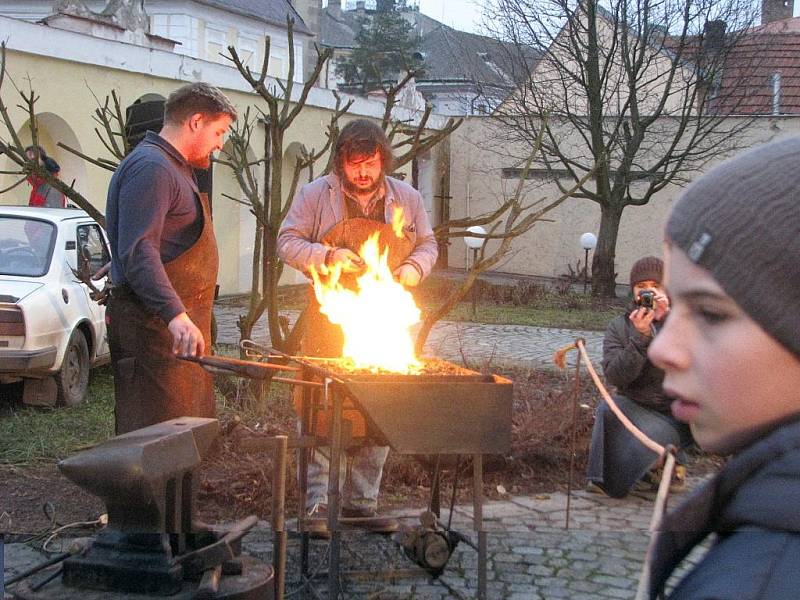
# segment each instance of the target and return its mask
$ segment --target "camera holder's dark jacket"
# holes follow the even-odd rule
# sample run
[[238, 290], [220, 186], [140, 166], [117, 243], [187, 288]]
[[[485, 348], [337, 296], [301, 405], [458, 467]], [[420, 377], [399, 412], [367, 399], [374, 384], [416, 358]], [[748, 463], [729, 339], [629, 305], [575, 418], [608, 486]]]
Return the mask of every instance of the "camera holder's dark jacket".
[[800, 458], [800, 417], [795, 416], [749, 446], [728, 462], [719, 474], [689, 497], [673, 512], [666, 516], [656, 542], [650, 581], [650, 598], [656, 598], [657, 592], [683, 558], [710, 534], [717, 533], [717, 539], [696, 567], [679, 583], [668, 597], [673, 600], [786, 600], [800, 597]]
[[[628, 318], [629, 311], [611, 321], [605, 333], [603, 344], [603, 357], [602, 364], [606, 380], [617, 388], [617, 392], [644, 406], [666, 414], [670, 414], [670, 400], [663, 394], [662, 387], [664, 373], [647, 360], [647, 350], [652, 339], [638, 332]], [[657, 329], [662, 325], [654, 322]]]

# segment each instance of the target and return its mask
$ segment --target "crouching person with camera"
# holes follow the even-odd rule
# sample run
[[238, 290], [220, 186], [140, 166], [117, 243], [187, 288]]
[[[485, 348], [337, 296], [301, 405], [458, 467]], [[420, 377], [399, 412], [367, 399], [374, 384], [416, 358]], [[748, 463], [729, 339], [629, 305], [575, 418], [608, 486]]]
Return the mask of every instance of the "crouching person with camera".
[[[663, 445], [672, 445], [680, 449], [692, 443], [691, 433], [686, 425], [676, 420], [670, 413], [670, 401], [661, 389], [664, 373], [647, 359], [648, 348], [669, 314], [669, 300], [662, 286], [663, 261], [651, 255], [637, 260], [631, 269], [630, 278], [633, 300], [624, 314], [611, 321], [604, 336], [602, 365], [607, 382], [615, 387], [614, 401], [623, 413], [650, 438]], [[589, 490], [603, 493], [616, 498], [624, 497], [635, 487], [655, 490], [659, 481], [657, 457], [630, 433], [604, 401], [598, 406], [592, 437], [587, 472]], [[678, 457], [679, 466], [676, 470], [676, 482], [670, 491], [680, 491], [685, 479], [682, 451]]]

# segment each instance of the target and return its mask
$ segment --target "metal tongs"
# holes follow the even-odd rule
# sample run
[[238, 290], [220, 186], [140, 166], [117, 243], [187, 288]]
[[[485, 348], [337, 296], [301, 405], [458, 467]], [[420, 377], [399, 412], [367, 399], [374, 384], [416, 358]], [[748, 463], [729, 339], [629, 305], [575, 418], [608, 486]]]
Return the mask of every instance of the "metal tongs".
[[299, 367], [290, 366], [283, 364], [277, 364], [269, 362], [258, 362], [238, 359], [220, 356], [180, 356], [181, 359], [197, 363], [209, 370], [222, 371], [231, 374], [256, 380], [261, 380], [272, 379], [274, 375], [277, 371], [300, 371]]
[[244, 340], [239, 344], [246, 356], [262, 359], [266, 358], [268, 362], [259, 362], [219, 356], [179, 356], [180, 359], [197, 363], [210, 372], [237, 376], [255, 380], [270, 381], [310, 387], [322, 387], [320, 383], [291, 378], [278, 377], [274, 376], [279, 371], [294, 372], [301, 372], [301, 367], [286, 364], [293, 358], [289, 355], [249, 340]]
[[291, 357], [289, 355], [258, 343], [250, 339], [244, 339], [239, 344], [240, 349], [244, 351], [246, 356], [273, 361], [277, 364], [285, 364]]

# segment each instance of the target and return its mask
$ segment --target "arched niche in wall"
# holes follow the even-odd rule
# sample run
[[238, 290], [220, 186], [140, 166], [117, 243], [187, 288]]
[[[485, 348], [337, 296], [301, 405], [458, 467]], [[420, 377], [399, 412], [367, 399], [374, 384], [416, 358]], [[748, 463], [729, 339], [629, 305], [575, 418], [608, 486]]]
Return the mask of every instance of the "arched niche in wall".
[[[297, 163], [302, 154], [303, 144], [296, 141], [289, 144], [284, 152], [282, 163], [282, 170], [281, 174], [282, 188], [285, 202], [288, 194], [289, 194]], [[309, 169], [304, 169], [299, 175], [298, 183], [295, 192], [304, 184], [309, 181]], [[318, 177], [325, 165], [325, 157], [315, 164], [314, 176]]]
[[[131, 148], [135, 147], [145, 136], [148, 131], [159, 132], [163, 126], [164, 114], [164, 106], [166, 99], [162, 95], [154, 93], [148, 93], [139, 98], [126, 109], [125, 135]], [[212, 178], [213, 169], [195, 169], [195, 175], [198, 181], [198, 186], [201, 192], [206, 192], [212, 200], [213, 176]]]
[[[75, 132], [64, 118], [54, 113], [43, 112], [36, 115], [38, 143], [61, 167], [60, 178], [68, 185], [72, 186], [98, 208], [103, 207], [105, 198], [92, 197], [87, 175], [87, 162], [81, 158], [59, 146], [59, 142], [82, 153], [83, 149]], [[1, 203], [27, 204], [31, 188], [24, 183], [4, 194], [0, 199]], [[27, 146], [32, 143], [30, 122], [26, 122], [17, 133], [22, 143]], [[0, 189], [5, 189], [23, 176], [4, 175]], [[0, 170], [9, 171], [16, 171], [20, 168], [5, 156]]]
[[135, 147], [144, 137], [147, 131], [159, 132], [163, 125], [164, 105], [166, 99], [158, 94], [153, 93], [143, 95], [126, 108], [125, 135], [131, 148]]

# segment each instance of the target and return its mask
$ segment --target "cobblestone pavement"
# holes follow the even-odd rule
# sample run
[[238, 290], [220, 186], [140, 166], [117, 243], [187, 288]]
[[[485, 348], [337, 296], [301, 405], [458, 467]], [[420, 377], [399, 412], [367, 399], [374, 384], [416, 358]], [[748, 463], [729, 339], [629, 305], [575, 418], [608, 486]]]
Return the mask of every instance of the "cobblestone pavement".
[[[582, 491], [573, 492], [570, 509], [570, 528], [565, 528], [566, 496], [563, 492], [488, 502], [484, 507], [484, 524], [488, 534], [487, 596], [489, 600], [551, 600], [630, 599], [634, 597], [648, 540], [648, 531], [654, 496], [631, 496], [620, 501]], [[422, 575], [387, 577], [388, 569], [409, 569], [413, 566], [393, 539], [352, 530], [343, 532], [342, 551], [342, 598], [357, 600], [438, 600], [475, 597], [477, 582], [477, 553], [465, 543], [459, 544], [439, 581]], [[243, 552], [271, 563], [272, 539], [267, 523], [261, 522], [243, 539]], [[8, 544], [5, 549], [5, 578], [43, 560], [24, 544]], [[324, 574], [315, 584], [316, 597], [327, 598], [327, 541], [314, 541], [311, 548], [310, 570]], [[299, 539], [293, 534], [288, 543], [287, 572], [287, 593], [298, 598], [299, 564]], [[458, 506], [454, 512], [452, 527], [474, 540], [470, 506]], [[420, 509], [405, 509], [400, 516], [405, 525], [415, 525]], [[345, 572], [358, 570], [363, 575], [354, 579]], [[296, 531], [296, 523], [288, 520], [287, 530]], [[700, 480], [689, 480], [690, 488]], [[448, 519], [444, 508], [443, 519]]]
[[[489, 325], [461, 322], [440, 321], [434, 327], [425, 346], [425, 354], [452, 361], [465, 362], [472, 367], [501, 364], [509, 364], [520, 367], [539, 367], [554, 368], [552, 360], [554, 352], [581, 337], [585, 339], [588, 351], [594, 365], [599, 371], [602, 352], [602, 332], [558, 329], [517, 325]], [[217, 323], [217, 343], [236, 344], [239, 339], [239, 331], [236, 325], [237, 318], [242, 309], [228, 303], [218, 303], [214, 310]], [[266, 320], [263, 316], [254, 329], [256, 342], [267, 343]], [[290, 322], [294, 322], [298, 313], [294, 311], [284, 311]], [[571, 351], [568, 356], [568, 363], [574, 364], [577, 354]]]
[[[648, 529], [652, 513], [654, 495], [649, 494], [617, 500], [579, 490], [573, 492], [570, 503], [570, 527], [565, 527], [567, 495], [562, 492], [490, 502], [484, 505], [484, 525], [488, 533], [487, 597], [491, 600], [549, 600], [632, 599], [635, 594], [649, 538]], [[477, 552], [463, 542], [457, 547], [439, 581], [421, 577], [391, 580], [376, 575], [368, 582], [343, 577], [343, 598], [397, 600], [401, 599], [428, 600], [475, 597], [477, 584]], [[407, 569], [413, 565], [391, 539], [346, 531], [343, 535], [342, 569], [374, 570]], [[267, 561], [271, 560], [271, 538], [264, 527], [250, 534], [245, 544], [249, 551]], [[457, 506], [451, 526], [474, 540], [471, 506]], [[325, 566], [327, 543], [318, 542], [310, 563]], [[404, 525], [415, 526], [420, 510], [405, 509], [400, 517]], [[288, 591], [297, 590], [298, 573], [287, 569]], [[296, 567], [299, 542], [290, 546], [288, 564]], [[325, 597], [327, 583], [323, 580], [317, 590]], [[696, 486], [701, 479], [688, 481], [690, 487]], [[442, 519], [448, 519], [445, 508]]]

